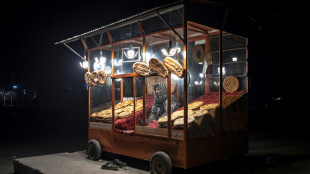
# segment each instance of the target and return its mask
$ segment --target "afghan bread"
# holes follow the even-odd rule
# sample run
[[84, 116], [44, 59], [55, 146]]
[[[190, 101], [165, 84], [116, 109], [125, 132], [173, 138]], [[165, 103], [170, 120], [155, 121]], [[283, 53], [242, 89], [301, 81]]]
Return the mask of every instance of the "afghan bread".
[[[184, 117], [180, 117], [182, 118], [179, 118], [174, 121], [174, 125], [175, 127], [179, 127], [184, 125]], [[196, 119], [192, 116], [188, 116], [188, 125], [192, 124], [195, 120]]]
[[210, 104], [206, 104], [200, 107], [200, 110], [208, 110], [213, 109], [219, 106], [219, 104], [217, 103], [212, 103]]
[[167, 122], [168, 120], [168, 116], [162, 116], [158, 119], [158, 123]]
[[194, 111], [188, 114], [190, 116], [192, 116], [196, 118], [197, 117], [202, 117], [209, 113], [208, 110], [196, 110], [198, 111]]
[[201, 101], [198, 101], [188, 104], [188, 109], [192, 109], [190, 110], [196, 109], [203, 105], [203, 102]]
[[151, 58], [149, 61], [149, 65], [150, 69], [151, 70], [155, 72], [160, 76], [163, 78], [166, 78], [168, 75], [168, 71], [165, 65], [159, 60], [155, 58]]
[[183, 76], [183, 68], [179, 63], [179, 62], [170, 57], [165, 57], [164, 62], [164, 64], [167, 68], [168, 69], [174, 74], [178, 76], [180, 78], [184, 77]]
[[138, 74], [142, 76], [149, 76], [150, 74], [150, 68], [145, 63], [137, 62], [133, 64], [133, 70]]
[[98, 82], [100, 85], [104, 85], [107, 79], [107, 75], [104, 70], [99, 70], [98, 73]]
[[223, 81], [223, 89], [224, 87], [225, 91], [230, 92], [234, 92], [238, 90], [239, 88], [239, 82], [237, 77], [233, 76], [227, 76]]
[[91, 73], [90, 72], [86, 72], [84, 76], [85, 81], [87, 85], [87, 86], [91, 87], [92, 86], [91, 79]]
[[98, 86], [99, 84], [98, 77], [99, 79], [99, 73], [97, 71], [93, 71], [90, 75], [91, 78], [91, 82], [92, 86]]

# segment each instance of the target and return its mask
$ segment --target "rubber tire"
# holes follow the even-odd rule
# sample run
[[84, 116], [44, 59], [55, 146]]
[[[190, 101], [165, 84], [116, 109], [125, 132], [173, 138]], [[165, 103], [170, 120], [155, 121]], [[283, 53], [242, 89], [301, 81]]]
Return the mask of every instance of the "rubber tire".
[[91, 160], [98, 161], [101, 157], [102, 149], [100, 144], [97, 140], [93, 139], [89, 141], [88, 140], [87, 149], [87, 154], [89, 159]]
[[171, 174], [172, 172], [172, 163], [170, 158], [165, 152], [159, 151], [155, 153], [154, 154], [151, 159], [150, 164], [150, 173], [153, 174]]

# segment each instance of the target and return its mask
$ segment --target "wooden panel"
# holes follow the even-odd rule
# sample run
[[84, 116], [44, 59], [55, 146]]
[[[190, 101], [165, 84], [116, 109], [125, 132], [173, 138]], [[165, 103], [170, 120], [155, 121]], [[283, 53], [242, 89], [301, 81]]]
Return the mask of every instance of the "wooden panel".
[[174, 166], [182, 168], [186, 168], [186, 156], [185, 152], [186, 142], [182, 141], [171, 141], [162, 139], [158, 139], [153, 137], [147, 137], [135, 135], [126, 135], [114, 133], [110, 131], [106, 131], [97, 129], [89, 129], [89, 133], [88, 140], [95, 139], [99, 141], [102, 147], [103, 151], [105, 151], [132, 157], [145, 160], [150, 160], [153, 154], [158, 151], [162, 151], [167, 153], [171, 159]]

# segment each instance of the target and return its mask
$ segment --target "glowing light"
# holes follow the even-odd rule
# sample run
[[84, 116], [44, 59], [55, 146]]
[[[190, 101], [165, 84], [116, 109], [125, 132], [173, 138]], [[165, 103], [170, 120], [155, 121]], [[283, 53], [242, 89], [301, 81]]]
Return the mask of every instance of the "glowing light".
[[[226, 74], [225, 67], [222, 67], [222, 74], [225, 75]], [[220, 70], [220, 69], [218, 66], [218, 74]]]
[[237, 57], [233, 57], [232, 60], [232, 61], [236, 62], [234, 61], [237, 61]]
[[89, 65], [88, 63], [89, 62], [85, 60], [82, 62], [80, 62], [80, 66], [85, 69], [87, 69]]
[[176, 81], [180, 79], [179, 77], [174, 74], [171, 75], [172, 79]]
[[202, 79], [204, 75], [205, 74], [201, 73], [199, 75]]
[[183, 57], [186, 58], [186, 51], [183, 51]]
[[194, 81], [194, 84], [197, 85], [199, 84], [198, 81]]
[[17, 89], [19, 87], [17, 85], [13, 85], [12, 87], [13, 89]]

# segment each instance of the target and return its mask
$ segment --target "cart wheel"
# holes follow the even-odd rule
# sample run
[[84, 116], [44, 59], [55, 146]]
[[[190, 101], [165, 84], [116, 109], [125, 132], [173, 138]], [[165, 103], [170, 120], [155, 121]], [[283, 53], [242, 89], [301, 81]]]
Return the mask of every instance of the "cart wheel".
[[159, 151], [155, 153], [154, 154], [151, 159], [150, 166], [151, 170], [151, 174], [171, 174], [172, 170], [172, 163], [170, 158], [165, 152]]
[[87, 154], [89, 159], [96, 161], [100, 159], [101, 157], [102, 148], [101, 148], [100, 144], [97, 140], [93, 139], [89, 141], [87, 147]]

